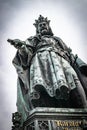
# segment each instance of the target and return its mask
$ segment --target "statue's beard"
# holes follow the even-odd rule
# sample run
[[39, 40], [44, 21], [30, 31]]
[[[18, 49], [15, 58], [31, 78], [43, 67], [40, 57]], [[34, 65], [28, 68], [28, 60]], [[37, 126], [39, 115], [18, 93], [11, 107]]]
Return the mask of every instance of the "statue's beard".
[[37, 34], [41, 36], [46, 35], [54, 36], [53, 35], [53, 33], [50, 27], [48, 30], [47, 28], [44, 28], [39, 31], [37, 29]]
[[43, 35], [44, 35], [48, 34], [48, 30], [44, 29], [41, 31], [42, 36]]
[[41, 30], [40, 33], [42, 36], [45, 35], [50, 35], [50, 31], [44, 28], [44, 29]]

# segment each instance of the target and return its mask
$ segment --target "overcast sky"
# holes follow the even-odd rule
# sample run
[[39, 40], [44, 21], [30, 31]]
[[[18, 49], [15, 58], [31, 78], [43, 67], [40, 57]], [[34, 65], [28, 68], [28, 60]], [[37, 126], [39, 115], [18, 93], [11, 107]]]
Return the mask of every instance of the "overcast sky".
[[16, 49], [8, 43], [7, 42], [7, 38], [16, 39], [26, 40], [29, 36], [31, 36], [35, 35], [35, 29], [33, 25], [34, 21], [34, 20], [38, 18], [39, 14], [41, 14], [45, 17], [47, 16], [51, 21], [50, 25], [53, 31], [54, 35], [60, 37], [67, 45], [68, 46], [72, 48], [74, 54], [76, 54], [87, 63], [87, 53], [86, 55], [87, 47], [87, 0], [0, 0], [0, 130], [10, 130], [11, 128], [11, 116], [16, 110], [16, 95], [17, 97], [16, 90], [16, 85], [17, 75], [15, 69], [12, 64], [12, 59], [14, 58], [16, 51]]

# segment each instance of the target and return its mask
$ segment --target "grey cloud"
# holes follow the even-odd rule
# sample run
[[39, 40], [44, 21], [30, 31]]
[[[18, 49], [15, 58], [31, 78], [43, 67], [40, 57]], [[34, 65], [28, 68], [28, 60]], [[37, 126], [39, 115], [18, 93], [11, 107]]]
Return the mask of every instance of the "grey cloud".
[[[48, 4], [49, 7], [51, 1], [56, 8], [57, 11], [57, 6], [60, 4], [64, 4], [62, 5], [66, 6], [67, 10], [69, 11], [70, 19], [72, 19], [78, 24], [79, 24], [80, 27], [83, 33], [82, 34], [83, 41], [82, 41], [84, 46], [86, 46], [86, 41], [87, 35], [86, 37], [87, 31], [87, 0], [54, 0], [56, 1], [52, 0], [44, 0], [44, 3]], [[1, 36], [0, 40], [2, 38], [5, 32], [7, 27], [10, 22], [10, 21], [14, 16], [16, 19], [16, 15], [18, 11], [22, 8], [26, 9], [26, 5], [28, 5], [33, 8], [33, 6], [36, 2], [38, 5], [39, 1], [41, 3], [43, 3], [43, 0], [37, 0], [37, 3], [36, 0], [0, 0], [0, 38]], [[3, 76], [3, 80], [0, 76], [0, 86], [1, 84], [0, 89], [1, 89], [0, 92], [0, 107], [1, 105], [0, 114], [0, 129], [3, 130], [9, 130], [12, 124], [11, 121], [11, 115], [12, 111], [8, 108], [10, 108], [7, 103], [9, 103], [4, 99], [9, 97], [6, 97], [4, 89], [5, 89], [3, 82], [4, 82], [5, 74]], [[1, 62], [0, 63], [0, 69], [2, 69], [3, 62], [2, 55], [0, 55]], [[0, 47], [0, 54], [2, 50], [1, 49]], [[1, 42], [0, 45], [2, 44]]]

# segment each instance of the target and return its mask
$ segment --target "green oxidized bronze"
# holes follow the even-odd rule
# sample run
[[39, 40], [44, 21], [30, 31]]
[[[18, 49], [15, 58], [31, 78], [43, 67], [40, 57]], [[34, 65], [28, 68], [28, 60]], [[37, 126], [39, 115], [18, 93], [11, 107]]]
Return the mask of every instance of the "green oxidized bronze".
[[36, 28], [36, 35], [32, 37], [29, 37], [26, 41], [22, 41], [18, 39], [13, 40], [9, 39], [8, 40], [17, 50], [17, 52], [15, 58], [13, 59], [13, 63], [17, 71], [18, 76], [17, 85], [17, 104], [18, 112], [21, 112], [23, 116], [23, 120], [26, 120], [30, 110], [36, 107], [40, 107], [69, 108], [86, 108], [87, 106], [86, 100], [87, 90], [86, 83], [87, 85], [87, 64], [84, 63], [81, 59], [76, 56], [73, 55], [71, 49], [67, 47], [63, 41], [58, 37], [54, 36], [52, 31], [50, 27], [50, 21], [46, 18], [40, 15], [37, 21], [36, 19], [34, 24]]

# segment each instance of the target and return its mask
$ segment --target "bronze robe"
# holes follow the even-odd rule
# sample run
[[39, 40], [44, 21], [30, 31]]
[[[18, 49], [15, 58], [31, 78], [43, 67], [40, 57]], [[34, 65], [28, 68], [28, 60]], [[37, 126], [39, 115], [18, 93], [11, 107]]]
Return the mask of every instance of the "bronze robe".
[[[23, 50], [18, 50], [16, 55], [13, 61], [13, 63], [16, 68], [18, 75], [18, 85], [17, 83], [18, 88], [18, 92], [17, 103], [18, 111], [24, 113], [24, 120], [25, 120], [29, 111], [29, 110], [33, 108], [31, 101], [34, 100], [40, 99], [40, 93], [45, 91], [49, 97], [55, 97], [55, 99], [62, 99], [66, 100], [68, 99], [68, 95], [70, 92], [72, 90], [79, 86], [80, 87], [82, 91], [84, 91], [76, 73], [70, 64], [71, 62], [68, 53], [67, 54], [68, 48], [63, 42], [60, 38], [53, 37], [47, 36], [43, 36], [41, 41], [40, 41], [37, 43], [35, 43], [34, 38], [33, 36], [25, 41], [25, 46]], [[31, 47], [26, 46], [26, 43], [28, 46], [28, 43]]]

